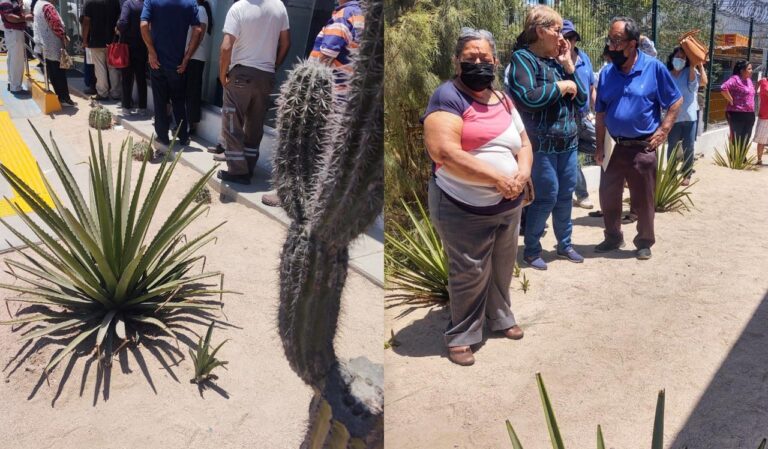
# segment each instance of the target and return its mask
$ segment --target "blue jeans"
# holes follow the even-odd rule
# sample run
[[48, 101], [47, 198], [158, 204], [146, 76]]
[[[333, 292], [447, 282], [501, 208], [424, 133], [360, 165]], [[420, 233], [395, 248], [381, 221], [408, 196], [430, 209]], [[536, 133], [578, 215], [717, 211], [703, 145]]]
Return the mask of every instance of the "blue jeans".
[[[589, 197], [589, 194], [587, 190], [587, 185], [585, 177], [583, 173], [582, 167], [579, 162], [577, 173], [577, 181], [575, 187], [575, 195], [578, 200], [583, 200]], [[578, 157], [577, 160], [578, 163]]]
[[[592, 121], [588, 119], [586, 115], [579, 113], [575, 115], [579, 132], [579, 151], [591, 155], [595, 155], [596, 143], [596, 132], [595, 127]], [[577, 182], [575, 188], [575, 194], [577, 199], [582, 200], [588, 198], [589, 194], [587, 190], [587, 184], [580, 163], [577, 173]]]
[[553, 229], [558, 242], [558, 249], [562, 250], [571, 246], [572, 222], [571, 218], [572, 198], [577, 179], [578, 166], [577, 161], [577, 152], [573, 150], [568, 152], [556, 154], [534, 153], [531, 178], [534, 186], [535, 199], [526, 212], [524, 257], [530, 257], [539, 256], [542, 250], [540, 239], [543, 234], [546, 221], [551, 212], [553, 219]]
[[185, 99], [186, 89], [186, 79], [185, 74], [178, 74], [176, 69], [166, 69], [161, 67], [160, 69], [150, 69], [150, 76], [154, 107], [156, 140], [166, 145], [170, 141], [169, 136], [170, 118], [167, 112], [167, 105], [171, 103], [174, 120], [179, 127], [178, 140], [185, 143], [188, 137], [188, 124]]
[[676, 122], [669, 133], [668, 138], [667, 159], [671, 157], [678, 143], [682, 141], [683, 171], [686, 177], [690, 177], [693, 164], [694, 156], [694, 145], [696, 129], [696, 122], [692, 121]]

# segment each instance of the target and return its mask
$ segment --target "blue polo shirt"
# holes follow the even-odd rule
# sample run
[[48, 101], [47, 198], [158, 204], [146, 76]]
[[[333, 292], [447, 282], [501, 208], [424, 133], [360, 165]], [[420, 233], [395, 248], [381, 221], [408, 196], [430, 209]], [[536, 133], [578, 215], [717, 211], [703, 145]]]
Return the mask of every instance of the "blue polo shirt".
[[193, 0], [145, 0], [140, 20], [151, 23], [151, 35], [158, 57], [159, 63], [162, 69], [175, 70], [182, 62], [186, 48], [186, 39], [189, 28], [200, 24], [198, 16], [197, 2]]
[[611, 136], [616, 137], [632, 138], [654, 133], [661, 123], [661, 110], [666, 109], [682, 97], [668, 69], [659, 61], [639, 51], [637, 59], [629, 74], [625, 74], [611, 63], [601, 72], [597, 87], [596, 112], [605, 112], [605, 124]]
[[591, 61], [587, 53], [577, 48], [576, 49], [578, 56], [575, 66], [575, 72], [582, 84], [586, 86], [587, 94], [587, 101], [585, 105], [579, 108], [579, 112], [583, 114], [588, 114], [590, 111], [590, 101], [589, 101], [591, 89], [596, 83], [596, 79], [593, 70]]

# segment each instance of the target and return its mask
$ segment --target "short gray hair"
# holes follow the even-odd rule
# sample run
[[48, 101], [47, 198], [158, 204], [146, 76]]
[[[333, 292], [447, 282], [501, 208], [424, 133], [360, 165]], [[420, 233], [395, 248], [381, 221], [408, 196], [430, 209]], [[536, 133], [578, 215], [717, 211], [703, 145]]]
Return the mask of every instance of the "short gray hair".
[[495, 40], [491, 32], [481, 29], [480, 30], [467, 27], [463, 27], [461, 30], [456, 44], [454, 56], [458, 59], [467, 43], [476, 40], [485, 40], [490, 44], [493, 56], [496, 57], [496, 49]]

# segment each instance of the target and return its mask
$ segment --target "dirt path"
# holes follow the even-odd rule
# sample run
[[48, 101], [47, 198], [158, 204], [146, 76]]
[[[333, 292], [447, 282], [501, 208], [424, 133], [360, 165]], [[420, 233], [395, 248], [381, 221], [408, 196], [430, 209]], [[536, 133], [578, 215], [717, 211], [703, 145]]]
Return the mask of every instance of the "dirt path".
[[[97, 376], [95, 364], [85, 354], [72, 364], [62, 363], [51, 376], [50, 386], [39, 376], [56, 347], [49, 345], [37, 352], [23, 346], [8, 326], [0, 326], [0, 368], [4, 369], [0, 388], [1, 446], [20, 449], [147, 448], [296, 448], [302, 437], [311, 392], [288, 367], [276, 330], [278, 257], [285, 235], [285, 228], [258, 212], [233, 203], [222, 204], [215, 194], [210, 212], [192, 225], [187, 234], [195, 235], [223, 221], [228, 222], [218, 233], [218, 243], [202, 251], [207, 257], [206, 269], [225, 272], [226, 288], [242, 292], [242, 296], [225, 297], [225, 311], [232, 328], [214, 331], [214, 341], [232, 339], [220, 351], [221, 358], [230, 362], [228, 371], [219, 371], [218, 391], [208, 390], [201, 399], [196, 387], [188, 382], [192, 375], [192, 365], [185, 345], [180, 346], [186, 359], [167, 370], [162, 363], [173, 365], [171, 358], [179, 359], [171, 344], [154, 350], [145, 349], [123, 351], [115, 361], [108, 381]], [[352, 357], [364, 355], [382, 364], [382, 290], [355, 273], [350, 272], [344, 296], [342, 321], [336, 344], [339, 356]], [[74, 116], [41, 117], [32, 121], [46, 133], [51, 128], [61, 148], [85, 162], [87, 155], [87, 104], [80, 100], [81, 111]], [[196, 172], [180, 165], [161, 205], [163, 218], [199, 177]], [[116, 149], [128, 132], [112, 129], [103, 136]], [[11, 282], [11, 277], [3, 272], [0, 282]], [[197, 332], [204, 332], [203, 326], [195, 326]], [[11, 292], [4, 292], [1, 297], [11, 296]], [[9, 318], [3, 309], [2, 319]]]
[[582, 266], [554, 259], [554, 237], [550, 231], [543, 240], [549, 271], [523, 270], [532, 285], [527, 294], [522, 293], [518, 280], [513, 280], [512, 306], [527, 335], [518, 343], [494, 336], [476, 353], [477, 364], [466, 369], [448, 362], [441, 336], [449, 318], [446, 309], [419, 310], [401, 319], [395, 318], [404, 308], [387, 309], [386, 334], [392, 327], [401, 346], [386, 353], [386, 448], [442, 448], [511, 448], [503, 421], [510, 418], [526, 449], [551, 448], [533, 373], [541, 371], [553, 402], [567, 448], [595, 447], [595, 425], [602, 424], [608, 448], [649, 447], [657, 391], [666, 388], [665, 447], [679, 449], [756, 448], [762, 437], [768, 437], [768, 349], [768, 167], [759, 172], [738, 172], [714, 166], [707, 161], [697, 161], [695, 177], [701, 180], [692, 188], [697, 209], [687, 214], [657, 214], [656, 240], [651, 261], [636, 261], [631, 252], [634, 225], [623, 227], [629, 245], [623, 252], [601, 257], [591, 247], [602, 240], [601, 219], [589, 218], [584, 209], [575, 209], [574, 243], [587, 260]]

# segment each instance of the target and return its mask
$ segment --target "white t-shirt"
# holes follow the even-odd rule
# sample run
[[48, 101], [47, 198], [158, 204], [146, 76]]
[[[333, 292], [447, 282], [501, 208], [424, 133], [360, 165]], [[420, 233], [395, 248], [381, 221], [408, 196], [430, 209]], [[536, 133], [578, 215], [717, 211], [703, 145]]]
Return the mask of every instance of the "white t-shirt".
[[[211, 40], [207, 30], [203, 34], [202, 41], [193, 55], [192, 59], [203, 61], [207, 61], [210, 50], [210, 42]], [[205, 9], [202, 5], [198, 5], [198, 15], [201, 26], [204, 23], [208, 28], [209, 24], [209, 20]], [[189, 28], [186, 42], [186, 46], [188, 47], [191, 39], [192, 27]]]
[[274, 73], [280, 31], [289, 30], [289, 23], [287, 11], [283, 3], [279, 0], [238, 0], [228, 11], [223, 29], [224, 33], [231, 34], [236, 38], [232, 53], [230, 69], [237, 64], [265, 71]]

